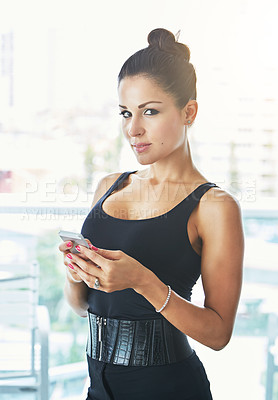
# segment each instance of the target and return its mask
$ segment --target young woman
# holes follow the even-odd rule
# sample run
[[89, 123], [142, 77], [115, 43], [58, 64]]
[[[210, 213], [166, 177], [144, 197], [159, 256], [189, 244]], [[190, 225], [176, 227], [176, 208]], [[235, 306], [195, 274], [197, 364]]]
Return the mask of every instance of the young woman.
[[[109, 174], [98, 183], [91, 210], [83, 224], [82, 232], [90, 244], [90, 250], [80, 245], [78, 255], [70, 253], [71, 242], [60, 245], [68, 271], [65, 292], [68, 302], [80, 316], [88, 316], [89, 330], [87, 349], [88, 364], [91, 381], [87, 399], [142, 400], [186, 399], [203, 400], [212, 399], [209, 382], [202, 363], [187, 341], [188, 336], [215, 350], [221, 350], [230, 341], [241, 288], [244, 241], [239, 203], [229, 194], [201, 174], [192, 161], [187, 130], [196, 118], [198, 107], [196, 100], [196, 77], [194, 68], [190, 62], [190, 52], [187, 46], [176, 41], [172, 33], [164, 29], [155, 29], [148, 36], [149, 46], [133, 54], [124, 64], [119, 74], [118, 89], [123, 133], [139, 163], [146, 167], [141, 170]], [[190, 302], [192, 288], [201, 274], [205, 295], [204, 305], [200, 307]]]

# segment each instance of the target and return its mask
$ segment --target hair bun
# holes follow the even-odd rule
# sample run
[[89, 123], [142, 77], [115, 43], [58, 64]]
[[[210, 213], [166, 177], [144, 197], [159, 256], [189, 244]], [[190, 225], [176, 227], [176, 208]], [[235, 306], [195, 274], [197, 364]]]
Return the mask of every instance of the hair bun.
[[190, 58], [190, 52], [189, 48], [185, 45], [176, 41], [176, 39], [173, 33], [163, 28], [158, 28], [151, 31], [148, 36], [148, 42], [150, 47], [156, 47], [162, 51], [163, 51], [181, 56], [187, 61], [189, 62]]
[[165, 29], [161, 28], [158, 28], [151, 31], [148, 36], [148, 42], [150, 46], [156, 46], [160, 48], [162, 50], [167, 46], [174, 46], [175, 42], [175, 36], [169, 31]]

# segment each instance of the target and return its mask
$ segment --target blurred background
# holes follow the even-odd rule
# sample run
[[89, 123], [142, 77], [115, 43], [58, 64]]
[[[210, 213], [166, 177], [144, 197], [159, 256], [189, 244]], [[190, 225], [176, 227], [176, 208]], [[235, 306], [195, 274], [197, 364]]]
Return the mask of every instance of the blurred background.
[[[76, 316], [65, 302], [63, 295], [65, 268], [58, 247], [60, 240], [57, 233], [60, 229], [79, 231], [89, 209], [97, 183], [106, 173], [141, 169], [121, 133], [117, 97], [117, 75], [122, 64], [131, 54], [147, 45], [147, 35], [154, 28], [163, 27], [175, 33], [181, 30], [179, 41], [187, 44], [191, 51], [191, 61], [197, 72], [197, 99], [199, 106], [198, 116], [189, 133], [193, 159], [206, 178], [233, 194], [241, 204], [246, 240], [243, 289], [233, 336], [229, 345], [219, 353], [191, 341], [205, 366], [211, 385], [214, 400], [278, 399], [277, 347], [278, 231], [278, 57], [277, 47], [278, 27], [278, 4], [276, 0], [186, 0], [97, 1], [91, 0], [20, 0], [0, 1], [0, 286], [8, 283], [35, 262], [38, 267], [38, 303], [47, 307], [50, 317], [49, 346], [49, 399], [81, 399], [87, 376], [85, 353], [87, 321]], [[12, 337], [0, 320], [0, 370], [3, 375], [15, 367], [6, 365], [10, 350], [6, 343]], [[33, 399], [35, 393], [25, 392], [18, 395], [0, 394], [1, 399]], [[198, 282], [192, 301], [202, 301], [202, 291]]]

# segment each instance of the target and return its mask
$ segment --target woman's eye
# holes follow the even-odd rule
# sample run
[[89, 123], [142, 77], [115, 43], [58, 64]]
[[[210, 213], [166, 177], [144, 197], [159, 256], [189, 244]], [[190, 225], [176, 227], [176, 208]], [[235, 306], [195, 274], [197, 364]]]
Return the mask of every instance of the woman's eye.
[[125, 110], [121, 112], [120, 113], [119, 115], [123, 116], [125, 118], [129, 118], [131, 115], [132, 114], [128, 111]]
[[155, 115], [159, 113], [160, 112], [154, 109], [146, 109], [144, 112], [145, 115]]
[[[144, 111], [144, 115], [148, 115], [150, 116], [155, 115], [159, 113], [160, 112], [154, 109], [147, 109]], [[126, 119], [131, 117], [132, 116], [131, 112], [127, 111], [128, 110], [124, 110], [122, 111], [118, 114], [122, 116]]]

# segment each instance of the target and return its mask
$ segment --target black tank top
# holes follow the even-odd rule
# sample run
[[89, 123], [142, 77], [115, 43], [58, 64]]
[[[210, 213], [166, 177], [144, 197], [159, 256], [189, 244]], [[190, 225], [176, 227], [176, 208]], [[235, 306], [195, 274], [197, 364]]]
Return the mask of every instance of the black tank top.
[[[121, 250], [141, 263], [156, 274], [165, 284], [169, 284], [175, 292], [184, 298], [190, 300], [193, 287], [200, 275], [201, 269], [201, 258], [192, 247], [188, 237], [187, 226], [188, 220], [192, 212], [199, 202], [201, 197], [211, 188], [217, 185], [209, 182], [200, 185], [190, 194], [171, 210], [157, 217], [137, 220], [127, 220], [113, 217], [104, 212], [102, 205], [106, 198], [114, 191], [121, 189], [123, 183], [128, 176], [136, 171], [124, 172], [98, 201], [86, 217], [81, 231], [84, 237], [89, 239], [92, 244], [100, 248], [115, 250]], [[109, 293], [94, 289], [89, 289], [88, 303], [90, 312], [106, 317], [129, 320], [163, 318], [161, 314], [156, 312], [154, 306], [134, 290], [130, 288]]]

